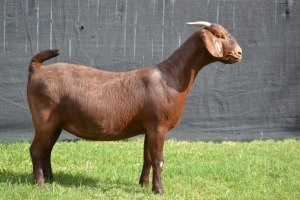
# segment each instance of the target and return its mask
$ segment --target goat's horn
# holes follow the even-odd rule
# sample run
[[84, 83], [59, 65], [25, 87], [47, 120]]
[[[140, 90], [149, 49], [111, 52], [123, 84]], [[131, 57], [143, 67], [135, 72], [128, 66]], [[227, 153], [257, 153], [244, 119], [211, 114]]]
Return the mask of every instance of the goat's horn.
[[212, 24], [208, 22], [202, 21], [199, 21], [195, 22], [188, 22], [185, 24], [201, 27], [199, 28], [203, 28], [210, 27]]

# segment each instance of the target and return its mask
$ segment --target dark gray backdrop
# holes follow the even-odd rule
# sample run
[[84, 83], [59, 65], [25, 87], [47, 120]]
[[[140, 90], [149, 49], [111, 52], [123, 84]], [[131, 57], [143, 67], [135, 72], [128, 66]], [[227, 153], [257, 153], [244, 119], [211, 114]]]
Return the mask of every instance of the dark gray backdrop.
[[35, 53], [44, 49], [59, 48], [62, 55], [46, 63], [58, 61], [84, 64], [111, 71], [125, 71], [160, 62], [167, 57], [197, 29], [186, 25], [185, 22], [202, 20], [221, 24], [236, 36], [243, 50], [243, 61], [234, 65], [212, 64], [204, 68], [199, 74], [190, 93], [180, 125], [168, 134], [169, 138], [193, 140], [249, 140], [265, 138], [281, 139], [280, 138], [300, 137], [300, 49], [300, 3], [296, 0], [184, 0], [34, 0], [2, 0], [0, 6], [0, 140], [12, 140], [33, 139], [33, 128], [26, 98], [27, 71], [30, 58]]

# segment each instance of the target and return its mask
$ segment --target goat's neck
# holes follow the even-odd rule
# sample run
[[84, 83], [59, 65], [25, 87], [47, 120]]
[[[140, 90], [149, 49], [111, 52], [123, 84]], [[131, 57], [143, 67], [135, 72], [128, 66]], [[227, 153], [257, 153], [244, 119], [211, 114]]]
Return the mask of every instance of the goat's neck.
[[181, 93], [183, 92], [187, 95], [199, 71], [206, 65], [213, 62], [210, 55], [208, 55], [207, 51], [201, 39], [199, 32], [196, 32], [191, 36], [167, 59], [158, 65], [161, 70], [165, 75], [165, 79], [168, 85]]

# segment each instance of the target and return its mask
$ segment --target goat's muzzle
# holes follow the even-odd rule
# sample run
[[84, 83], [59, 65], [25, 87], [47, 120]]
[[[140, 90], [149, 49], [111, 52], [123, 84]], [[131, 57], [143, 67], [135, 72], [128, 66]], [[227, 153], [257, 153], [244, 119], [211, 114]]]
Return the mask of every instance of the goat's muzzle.
[[241, 61], [242, 57], [242, 49], [239, 47], [237, 47], [233, 52], [224, 56], [225, 59], [225, 63], [228, 64], [233, 64], [238, 62]]

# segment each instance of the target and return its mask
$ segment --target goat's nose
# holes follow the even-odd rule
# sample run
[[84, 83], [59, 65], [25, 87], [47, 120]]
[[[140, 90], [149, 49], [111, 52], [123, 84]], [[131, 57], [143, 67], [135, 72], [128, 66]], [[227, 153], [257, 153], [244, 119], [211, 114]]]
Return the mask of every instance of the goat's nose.
[[237, 49], [237, 55], [242, 56], [242, 50], [239, 46]]

